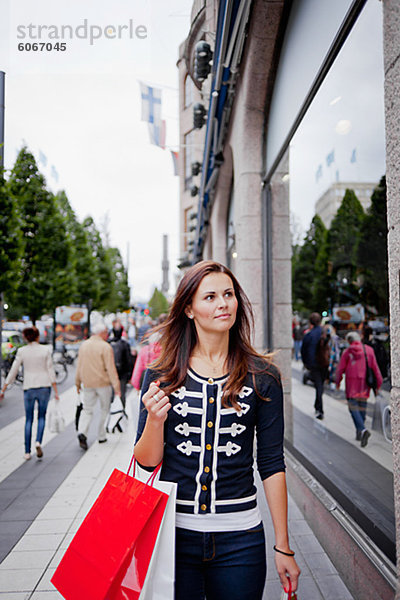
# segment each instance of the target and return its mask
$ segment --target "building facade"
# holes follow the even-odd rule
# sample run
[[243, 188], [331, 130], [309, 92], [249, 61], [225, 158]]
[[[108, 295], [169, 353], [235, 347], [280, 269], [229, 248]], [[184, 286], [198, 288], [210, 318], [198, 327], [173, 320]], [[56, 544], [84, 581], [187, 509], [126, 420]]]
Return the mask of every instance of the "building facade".
[[360, 182], [336, 182], [329, 187], [317, 200], [315, 206], [315, 213], [319, 215], [326, 228], [330, 227], [331, 223], [337, 212], [340, 206], [347, 189], [353, 190], [365, 211], [371, 206], [371, 196], [375, 187], [377, 182], [366, 183]]
[[[253, 304], [256, 316], [256, 347], [265, 350], [279, 350], [276, 357], [282, 372], [285, 392], [287, 468], [290, 490], [355, 598], [393, 598], [396, 587], [396, 553], [400, 540], [399, 422], [400, 416], [400, 224], [399, 151], [400, 98], [397, 92], [400, 76], [400, 14], [396, 0], [291, 0], [196, 0], [193, 5], [191, 30], [179, 53], [181, 140], [181, 198], [182, 268], [207, 257], [228, 264], [240, 281]], [[386, 173], [387, 191], [392, 379], [390, 410], [393, 446], [380, 434], [377, 413], [379, 402], [373, 403], [374, 444], [365, 454], [331, 422], [316, 425], [312, 413], [300, 403], [301, 391], [292, 375], [291, 352], [291, 245], [290, 218], [293, 213], [306, 229], [314, 214], [316, 202], [335, 178], [339, 182], [371, 182], [371, 190]], [[212, 71], [202, 84], [196, 81], [194, 66], [197, 42], [208, 41], [213, 52]], [[208, 116], [203, 128], [193, 129], [193, 112], [185, 97], [189, 77], [193, 83], [193, 98], [204, 105]], [[189, 161], [201, 163], [201, 172], [190, 180]]]

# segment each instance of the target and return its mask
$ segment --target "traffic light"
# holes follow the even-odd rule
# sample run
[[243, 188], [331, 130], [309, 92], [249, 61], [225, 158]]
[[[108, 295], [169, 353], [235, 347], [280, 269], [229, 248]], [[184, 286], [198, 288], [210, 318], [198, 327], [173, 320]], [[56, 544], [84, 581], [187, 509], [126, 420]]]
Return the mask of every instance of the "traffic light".
[[195, 185], [191, 187], [190, 192], [192, 197], [194, 197], [198, 194], [199, 190], [199, 188]]
[[196, 103], [193, 108], [193, 120], [194, 128], [198, 129], [202, 128], [205, 122], [206, 109], [205, 108], [201, 103]]
[[208, 76], [211, 71], [211, 67], [210, 62], [213, 57], [213, 53], [210, 46], [207, 42], [203, 41], [199, 41], [196, 45], [195, 49], [194, 68], [194, 75], [195, 79], [199, 82], [203, 82]]

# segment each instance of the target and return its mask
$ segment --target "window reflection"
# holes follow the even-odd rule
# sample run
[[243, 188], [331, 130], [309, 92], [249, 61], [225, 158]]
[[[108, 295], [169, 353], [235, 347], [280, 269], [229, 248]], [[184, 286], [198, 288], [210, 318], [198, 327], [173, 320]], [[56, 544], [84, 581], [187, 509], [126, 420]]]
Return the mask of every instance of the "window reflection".
[[[387, 265], [385, 257], [385, 160], [382, 31], [382, 6], [377, 2], [369, 0], [291, 142], [289, 150], [290, 204], [296, 237], [293, 241], [293, 292], [294, 324], [305, 330], [310, 312], [317, 311], [337, 330], [339, 355], [349, 346], [344, 337], [350, 329], [366, 334], [364, 341], [373, 343], [375, 352], [380, 353], [379, 346], [389, 353], [387, 298]], [[343, 385], [336, 391], [333, 369], [324, 384], [324, 420], [316, 420], [314, 414], [314, 385], [310, 374], [295, 357], [295, 336], [293, 336], [293, 426], [287, 432], [289, 447], [383, 551], [394, 561], [395, 548], [392, 456], [389, 401], [390, 389], [390, 364], [381, 367], [384, 383], [378, 396], [371, 394], [367, 404], [366, 426], [372, 435], [363, 448], [356, 436]], [[381, 252], [383, 256], [380, 267], [368, 260]], [[381, 208], [383, 217], [380, 226], [378, 212]]]

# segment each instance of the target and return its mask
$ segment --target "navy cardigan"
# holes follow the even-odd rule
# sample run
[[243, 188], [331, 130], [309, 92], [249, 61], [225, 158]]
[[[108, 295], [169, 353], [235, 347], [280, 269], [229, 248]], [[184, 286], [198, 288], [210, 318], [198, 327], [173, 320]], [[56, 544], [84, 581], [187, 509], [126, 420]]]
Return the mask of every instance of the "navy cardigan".
[[[254, 432], [257, 437], [257, 465], [262, 480], [285, 469], [283, 453], [283, 393], [278, 371], [270, 366], [269, 371], [255, 375], [257, 389], [262, 398], [256, 392], [252, 374], [248, 374], [238, 398], [240, 410], [222, 407], [221, 398], [227, 377], [214, 379], [202, 377], [189, 368], [184, 384], [170, 395], [171, 408], [164, 426], [164, 453], [160, 479], [178, 483], [177, 498], [177, 512], [193, 514], [222, 513], [238, 512], [256, 507], [256, 488], [254, 483], [253, 462]], [[147, 412], [141, 401], [137, 440], [141, 437], [147, 417]], [[143, 381], [142, 394], [146, 392], [151, 382], [157, 379], [158, 375], [155, 371], [147, 370]]]

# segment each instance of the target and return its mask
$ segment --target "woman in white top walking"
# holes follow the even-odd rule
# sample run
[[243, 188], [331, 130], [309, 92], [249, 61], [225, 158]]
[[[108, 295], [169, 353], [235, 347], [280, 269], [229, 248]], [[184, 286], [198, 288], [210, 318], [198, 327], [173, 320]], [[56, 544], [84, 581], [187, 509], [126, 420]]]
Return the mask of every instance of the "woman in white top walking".
[[55, 398], [58, 402], [59, 398], [55, 377], [50, 346], [39, 345], [39, 332], [36, 327], [28, 327], [23, 330], [23, 335], [28, 345], [18, 349], [15, 359], [0, 394], [0, 400], [2, 400], [6, 389], [15, 379], [21, 364], [24, 369], [24, 399], [26, 420], [25, 425], [25, 460], [29, 460], [31, 456], [31, 444], [32, 430], [35, 402], [38, 402], [38, 419], [36, 439], [36, 453], [38, 458], [42, 458], [43, 452], [41, 445], [44, 431], [46, 413], [52, 386], [54, 390]]

